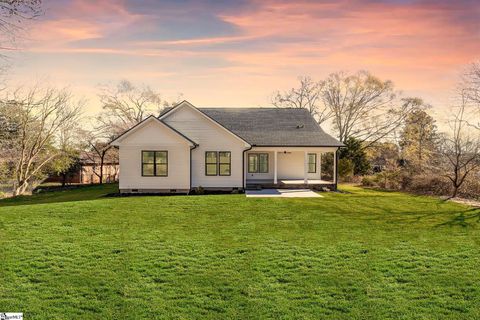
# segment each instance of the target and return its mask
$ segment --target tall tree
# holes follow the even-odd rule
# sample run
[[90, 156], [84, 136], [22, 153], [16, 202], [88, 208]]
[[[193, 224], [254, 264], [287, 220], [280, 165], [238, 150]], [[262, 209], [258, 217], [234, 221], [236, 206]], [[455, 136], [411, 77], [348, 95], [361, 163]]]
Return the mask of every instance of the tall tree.
[[58, 144], [57, 148], [60, 154], [55, 158], [52, 161], [49, 165], [48, 172], [62, 177], [62, 187], [65, 186], [68, 176], [74, 174], [81, 168], [79, 156], [82, 149], [81, 133], [82, 133], [81, 129], [77, 127], [75, 123], [71, 123], [73, 127], [63, 127], [59, 128], [57, 135]]
[[469, 128], [466, 117], [466, 108], [468, 98], [464, 93], [461, 98], [461, 103], [457, 112], [453, 115], [453, 119], [450, 123], [451, 133], [442, 139], [441, 151], [446, 162], [444, 169], [443, 167], [444, 175], [451, 181], [453, 191], [451, 197], [453, 198], [457, 196], [459, 190], [469, 175], [480, 167], [480, 139], [477, 133], [473, 134], [468, 131]]
[[287, 91], [283, 92], [278, 91], [273, 94], [272, 101], [273, 105], [280, 108], [306, 108], [317, 121], [320, 124], [327, 120], [331, 117], [331, 110], [323, 103], [322, 96], [323, 83], [314, 81], [313, 79], [307, 76], [302, 76], [298, 78], [299, 82], [299, 86], [297, 88], [293, 88]]
[[372, 167], [373, 171], [381, 171], [389, 165], [391, 166], [392, 163], [398, 163], [399, 159], [399, 149], [397, 144], [390, 141], [386, 141], [384, 142], [378, 142], [371, 145], [368, 149], [364, 149], [368, 159]]
[[408, 114], [405, 120], [405, 124], [402, 131], [401, 131], [399, 144], [402, 150], [402, 156], [407, 162], [410, 167], [417, 170], [422, 171], [437, 151], [439, 138], [435, 121], [424, 109], [415, 109]]
[[383, 81], [364, 70], [355, 74], [337, 73], [331, 74], [324, 83], [323, 98], [333, 115], [333, 125], [339, 140], [345, 143], [350, 136], [362, 141], [365, 148], [387, 137], [400, 127], [409, 111], [417, 107], [421, 100], [409, 98], [397, 101], [397, 94], [391, 81]]
[[102, 107], [102, 112], [95, 118], [98, 124], [96, 130], [108, 139], [118, 135], [129, 128], [152, 114], [158, 114], [165, 106], [170, 104], [162, 99], [160, 94], [147, 86], [137, 86], [126, 80], [120, 81], [116, 86], [107, 86], [102, 88], [99, 96]]
[[46, 169], [53, 159], [61, 155], [61, 151], [58, 147], [59, 132], [75, 127], [81, 115], [81, 104], [74, 101], [70, 93], [65, 90], [58, 90], [53, 88], [41, 89], [36, 87], [29, 90], [23, 90], [19, 89], [6, 96], [0, 103], [0, 113], [6, 117], [10, 123], [15, 124], [15, 134], [10, 137], [10, 141], [2, 146], [4, 154], [9, 155], [5, 161], [13, 164], [13, 172], [15, 180], [13, 195], [23, 194]]

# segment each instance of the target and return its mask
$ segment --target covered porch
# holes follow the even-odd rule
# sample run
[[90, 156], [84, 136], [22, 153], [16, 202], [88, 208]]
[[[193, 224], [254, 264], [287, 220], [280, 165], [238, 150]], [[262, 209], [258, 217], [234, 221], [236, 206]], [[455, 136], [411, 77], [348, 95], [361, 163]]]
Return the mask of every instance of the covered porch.
[[335, 191], [337, 182], [337, 147], [255, 147], [246, 152], [245, 161], [245, 189], [280, 188], [305, 188], [321, 190], [325, 186]]

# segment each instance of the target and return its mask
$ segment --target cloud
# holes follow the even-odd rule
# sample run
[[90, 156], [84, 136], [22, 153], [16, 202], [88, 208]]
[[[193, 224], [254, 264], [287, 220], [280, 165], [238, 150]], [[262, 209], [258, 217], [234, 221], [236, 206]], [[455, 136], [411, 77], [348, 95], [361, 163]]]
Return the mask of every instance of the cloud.
[[[454, 80], [454, 73], [463, 65], [478, 57], [480, 50], [480, 4], [475, 0], [366, 0], [312, 1], [253, 0], [233, 1], [197, 0], [119, 0], [58, 0], [49, 3], [45, 17], [34, 24], [28, 51], [31, 57], [40, 56], [43, 66], [53, 73], [57, 72], [56, 61], [62, 56], [62, 76], [70, 74], [73, 81], [88, 69], [97, 71], [100, 78], [134, 75], [140, 79], [146, 79], [168, 87], [185, 86], [200, 99], [213, 99], [207, 93], [213, 87], [229, 93], [228, 98], [235, 98], [233, 87], [244, 92], [237, 97], [241, 101], [264, 101], [270, 92], [283, 86], [291, 86], [297, 75], [308, 74], [319, 79], [334, 71], [367, 69], [384, 78], [390, 79], [403, 89], [430, 97], [443, 96]], [[155, 75], [177, 74], [169, 83], [156, 79]], [[40, 68], [32, 58], [30, 69]], [[85, 64], [82, 70], [77, 66], [79, 60]], [[219, 95], [214, 99], [225, 99], [225, 94]], [[248, 86], [254, 88], [248, 93]]]

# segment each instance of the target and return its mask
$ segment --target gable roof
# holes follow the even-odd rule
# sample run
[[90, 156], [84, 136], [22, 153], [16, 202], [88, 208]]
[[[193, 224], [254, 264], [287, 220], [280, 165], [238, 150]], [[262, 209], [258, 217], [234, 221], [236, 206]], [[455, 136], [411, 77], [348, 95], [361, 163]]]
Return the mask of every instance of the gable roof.
[[112, 145], [116, 145], [114, 142], [118, 143], [119, 140], [123, 139], [136, 130], [144, 125], [144, 124], [153, 119], [158, 123], [173, 131], [175, 133], [187, 141], [193, 146], [197, 146], [198, 144], [194, 141], [187, 137], [183, 134], [177, 130], [166, 123], [162, 121], [156, 117], [152, 115], [151, 115], [146, 118], [135, 125], [118, 136], [108, 143]]
[[163, 109], [158, 117], [160, 121], [164, 122], [163, 120], [171, 114], [175, 112], [181, 108], [181, 107], [186, 106], [197, 112], [204, 117], [226, 132], [227, 132], [236, 138], [242, 141], [248, 145], [250, 146], [249, 142], [247, 141], [243, 138], [227, 128], [222, 124], [217, 121], [206, 114], [189, 102], [185, 100], [181, 102], [176, 104], [175, 106]]
[[344, 146], [341, 142], [324, 132], [315, 120], [306, 109], [282, 108], [197, 108], [202, 112], [249, 143], [256, 146], [299, 146], [312, 147], [317, 146], [340, 147]]

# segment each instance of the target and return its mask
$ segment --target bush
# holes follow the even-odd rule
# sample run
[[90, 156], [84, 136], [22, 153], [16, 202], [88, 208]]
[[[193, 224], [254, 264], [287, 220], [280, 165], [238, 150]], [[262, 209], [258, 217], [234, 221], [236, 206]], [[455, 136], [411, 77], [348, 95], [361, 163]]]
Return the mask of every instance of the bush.
[[205, 189], [201, 186], [197, 186], [199, 187], [196, 187], [194, 192], [195, 192], [196, 195], [204, 195], [205, 193]]
[[470, 177], [466, 179], [466, 180], [462, 186], [459, 191], [459, 196], [465, 198], [480, 200], [480, 181], [479, 176], [471, 175]]
[[399, 188], [402, 190], [409, 190], [413, 181], [413, 175], [409, 172], [402, 172], [400, 175], [398, 180], [399, 184]]
[[376, 184], [373, 177], [369, 176], [364, 176], [361, 181], [362, 186], [368, 187], [372, 187], [377, 185]]
[[426, 175], [420, 175], [412, 176], [411, 181], [406, 190], [416, 193], [424, 194], [443, 195], [449, 195], [451, 192], [451, 183], [447, 178], [440, 176], [432, 174]]
[[399, 189], [400, 185], [401, 170], [398, 166], [396, 162], [392, 160], [389, 161], [388, 160], [384, 170], [376, 174], [374, 179], [377, 184], [382, 188], [389, 189]]
[[[422, 194], [442, 196], [451, 196], [453, 188], [450, 180], [437, 172], [431, 172], [420, 174], [393, 166], [390, 166], [385, 170], [373, 176], [364, 176], [361, 181], [361, 185], [365, 187], [373, 187], [377, 186], [381, 188], [399, 190], [410, 192], [416, 194]], [[480, 200], [480, 172], [476, 172], [469, 175], [461, 187], [458, 192], [458, 197], [469, 199]]]

